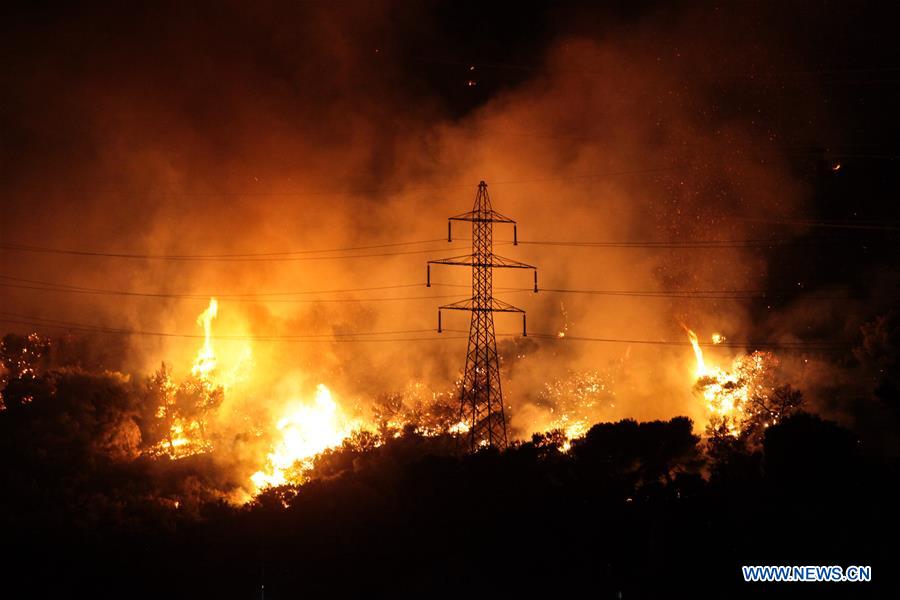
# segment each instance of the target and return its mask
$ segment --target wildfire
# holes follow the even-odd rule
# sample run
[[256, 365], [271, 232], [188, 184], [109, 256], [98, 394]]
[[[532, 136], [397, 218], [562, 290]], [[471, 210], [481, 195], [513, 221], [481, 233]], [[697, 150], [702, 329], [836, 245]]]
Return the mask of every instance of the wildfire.
[[615, 395], [613, 391], [611, 378], [596, 370], [572, 373], [567, 377], [546, 383], [540, 394], [540, 403], [549, 406], [550, 419], [540, 428], [545, 431], [560, 431], [566, 440], [560, 448], [564, 453], [571, 448], [571, 440], [583, 436], [593, 423], [600, 421], [608, 410], [615, 408]]
[[695, 332], [685, 327], [687, 333], [689, 337], [695, 357], [696, 361], [695, 377], [700, 378], [707, 375], [707, 371], [702, 350], [700, 349], [698, 337]]
[[217, 317], [218, 305], [216, 298], [211, 298], [207, 307], [198, 317], [196, 321], [204, 330], [204, 342], [198, 353], [191, 371], [193, 378], [178, 385], [172, 382], [170, 374], [165, 368], [156, 375], [155, 383], [162, 396], [161, 403], [156, 412], [156, 417], [167, 429], [163, 439], [149, 449], [149, 453], [157, 456], [166, 455], [173, 459], [178, 459], [212, 450], [212, 444], [207, 435], [208, 414], [222, 402], [224, 391], [223, 386], [214, 384], [212, 377], [218, 364], [212, 343], [212, 320]]
[[202, 380], [208, 379], [211, 373], [215, 370], [217, 363], [215, 354], [213, 350], [211, 337], [212, 331], [212, 320], [216, 318], [218, 313], [218, 303], [215, 298], [211, 298], [208, 307], [197, 317], [197, 324], [203, 327], [204, 335], [204, 343], [198, 354], [191, 372], [195, 376]]
[[[161, 456], [166, 455], [175, 460], [210, 451], [213, 448], [206, 435], [206, 419], [203, 409], [204, 405], [214, 405], [220, 396], [220, 391], [193, 380], [176, 385], [172, 380], [169, 371], [164, 367], [151, 378], [154, 385], [161, 395], [161, 402], [156, 411], [155, 415], [164, 431], [162, 439], [147, 450], [148, 455]], [[194, 410], [185, 410], [184, 404], [189, 404], [189, 408]]]
[[[689, 337], [696, 361], [694, 391], [703, 398], [709, 417], [709, 429], [724, 429], [732, 436], [740, 435], [748, 422], [758, 413], [757, 405], [765, 405], [770, 393], [767, 379], [771, 369], [777, 362], [774, 356], [769, 353], [756, 351], [748, 355], [740, 355], [733, 360], [729, 369], [708, 365], [704, 358], [698, 337], [694, 331], [682, 325]], [[713, 334], [712, 339], [713, 344], [719, 344], [726, 339], [720, 334]]]
[[294, 404], [278, 422], [276, 427], [282, 437], [268, 455], [265, 469], [258, 471], [250, 477], [257, 490], [272, 486], [303, 482], [303, 473], [312, 467], [315, 456], [326, 450], [340, 445], [358, 427], [358, 423], [346, 417], [334, 400], [331, 391], [323, 384], [318, 384], [313, 402]]

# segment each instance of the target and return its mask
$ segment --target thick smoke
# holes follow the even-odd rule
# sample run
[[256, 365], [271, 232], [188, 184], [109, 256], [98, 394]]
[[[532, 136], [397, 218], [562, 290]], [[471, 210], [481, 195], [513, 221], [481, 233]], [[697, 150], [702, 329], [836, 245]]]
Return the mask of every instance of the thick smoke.
[[[513, 65], [443, 62], [453, 48], [415, 48], [436, 26], [426, 8], [359, 2], [200, 7], [152, 5], [55, 16], [35, 14], [4, 43], [24, 48], [8, 74], [14, 88], [2, 121], [7, 135], [2, 230], [3, 241], [113, 253], [208, 255], [354, 247], [443, 238], [447, 216], [470, 209], [477, 181], [487, 180], [495, 208], [517, 219], [522, 241], [660, 241], [758, 239], [769, 234], [752, 219], [801, 216], [808, 190], [792, 172], [779, 137], [786, 130], [802, 136], [817, 108], [815, 86], [799, 86], [772, 98], [735, 75], [795, 67], [780, 33], [699, 10], [605, 23], [598, 33], [561, 25], [533, 64]], [[379, 255], [349, 260], [171, 261], [3, 252], [3, 274], [84, 287], [218, 296], [221, 303], [215, 334], [273, 336], [429, 329], [436, 326], [436, 306], [466, 294], [465, 287], [424, 286], [425, 260], [462, 253], [470, 234], [459, 228], [458, 240], [355, 252]], [[517, 434], [525, 435], [552, 422], [552, 385], [587, 376], [604, 383], [593, 417], [650, 419], [686, 415], [702, 421], [703, 409], [691, 392], [693, 356], [689, 348], [503, 338], [505, 389]], [[437, 391], [450, 390], [463, 365], [464, 339], [327, 343], [253, 342], [252, 393], [223, 406], [226, 421], [244, 405], [276, 413], [287, 394], [308, 393], [322, 381], [360, 412], [379, 394], [407, 391], [413, 382]], [[496, 252], [539, 266], [542, 287], [609, 290], [758, 289], [765, 287], [771, 256], [756, 248], [679, 249], [595, 248], [503, 244]], [[630, 340], [683, 339], [682, 321], [707, 336], [716, 330], [736, 339], [756, 338], [751, 310], [742, 302], [518, 292], [497, 295], [526, 309], [534, 332]], [[193, 322], [207, 300], [125, 297], [3, 289], [4, 311], [146, 332], [200, 333]], [[200, 340], [132, 335], [112, 368], [147, 373], [164, 360], [186, 375]], [[322, 296], [356, 302], [229, 301], [227, 294], [379, 287], [410, 284], [416, 287]], [[489, 98], [462, 111], [430, 88], [423, 72], [442, 73], [460, 89], [492, 87]], [[215, 345], [223, 365], [235, 364], [247, 342], [218, 339]], [[466, 285], [469, 273], [436, 267], [431, 276], [436, 283]], [[497, 273], [495, 286], [529, 288], [527, 274]], [[444, 315], [447, 329], [468, 330], [462, 312]], [[517, 333], [519, 321], [497, 317], [499, 333]], [[511, 232], [497, 227], [496, 240], [510, 240]]]

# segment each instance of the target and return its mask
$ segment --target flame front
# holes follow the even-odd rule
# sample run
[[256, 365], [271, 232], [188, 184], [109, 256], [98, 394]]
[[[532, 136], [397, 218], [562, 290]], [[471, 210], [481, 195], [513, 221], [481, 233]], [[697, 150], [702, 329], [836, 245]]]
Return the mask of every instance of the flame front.
[[266, 468], [253, 474], [250, 479], [258, 490], [268, 487], [303, 482], [303, 472], [312, 467], [315, 456], [328, 449], [338, 446], [353, 432], [357, 424], [346, 418], [334, 399], [330, 390], [323, 384], [318, 384], [313, 402], [296, 404], [288, 410], [287, 414], [279, 420], [276, 427], [282, 437], [268, 455]]

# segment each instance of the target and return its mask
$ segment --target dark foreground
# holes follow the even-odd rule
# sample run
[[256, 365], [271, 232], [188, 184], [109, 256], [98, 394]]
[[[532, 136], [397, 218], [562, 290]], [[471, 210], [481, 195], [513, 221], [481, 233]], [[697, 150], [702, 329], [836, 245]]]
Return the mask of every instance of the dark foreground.
[[[371, 439], [360, 438], [319, 460], [313, 481], [302, 487], [272, 490], [241, 509], [209, 498], [217, 469], [215, 456], [198, 456], [178, 461], [141, 458], [126, 462], [109, 459], [88, 431], [68, 429], [72, 417], [61, 411], [53, 421], [35, 405], [0, 412], [2, 470], [3, 588], [31, 597], [288, 598], [362, 596], [523, 596], [617, 598], [786, 596], [843, 597], [896, 597], [897, 463], [870, 457], [852, 432], [803, 412], [767, 430], [758, 449], [721, 444], [711, 452], [693, 433], [688, 419], [636, 424], [630, 421], [597, 425], [565, 454], [552, 437], [540, 437], [502, 453], [490, 451], [459, 458], [449, 437], [424, 438], [410, 431], [374, 449]], [[874, 582], [867, 584], [744, 584], [739, 570], [742, 564], [872, 565]], [[103, 413], [85, 403], [99, 426]]]

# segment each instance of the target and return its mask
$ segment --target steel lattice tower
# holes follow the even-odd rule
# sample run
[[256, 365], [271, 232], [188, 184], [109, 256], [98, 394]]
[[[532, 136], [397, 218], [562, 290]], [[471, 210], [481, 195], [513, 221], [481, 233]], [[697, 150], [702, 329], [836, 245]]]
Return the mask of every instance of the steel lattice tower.
[[493, 315], [497, 312], [521, 313], [523, 320], [523, 335], [527, 335], [525, 311], [492, 297], [492, 277], [494, 268], [530, 269], [534, 271], [534, 292], [538, 292], [536, 267], [493, 254], [493, 223], [508, 223], [513, 225], [513, 244], [517, 245], [516, 222], [492, 209], [486, 183], [482, 180], [478, 186], [473, 210], [448, 219], [448, 242], [452, 241], [452, 221], [467, 221], [472, 223], [472, 254], [427, 262], [427, 287], [431, 285], [430, 269], [432, 264], [439, 264], [471, 267], [472, 277], [472, 297], [438, 308], [438, 333], [442, 331], [441, 310], [463, 310], [472, 312], [465, 369], [460, 395], [460, 422], [468, 426], [469, 449], [473, 451], [482, 446], [505, 448], [508, 444]]

